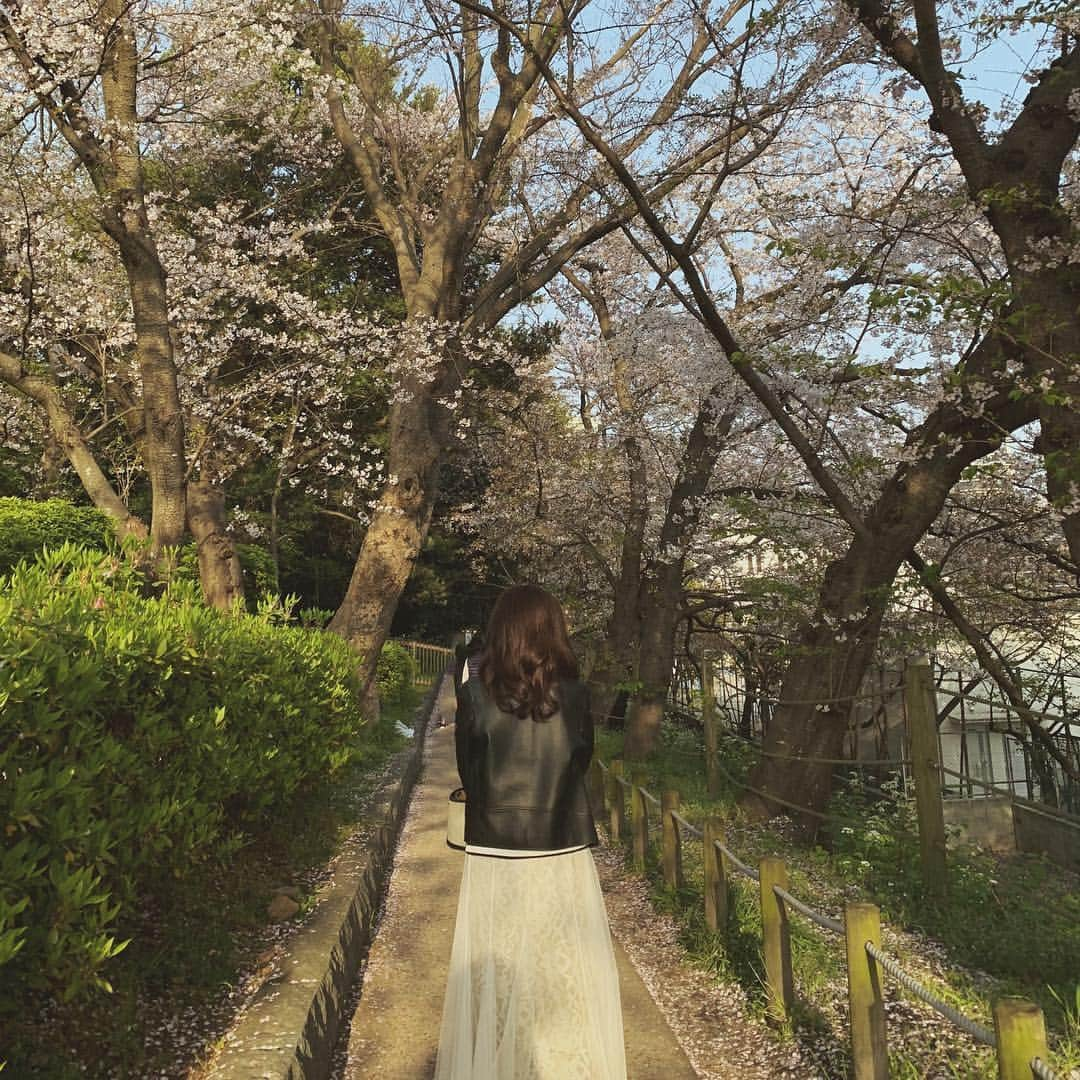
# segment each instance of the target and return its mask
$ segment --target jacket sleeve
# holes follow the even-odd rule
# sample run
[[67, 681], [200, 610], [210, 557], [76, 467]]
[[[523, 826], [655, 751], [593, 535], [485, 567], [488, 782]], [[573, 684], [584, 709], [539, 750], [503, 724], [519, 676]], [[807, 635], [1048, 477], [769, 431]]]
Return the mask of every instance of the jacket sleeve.
[[473, 723], [473, 713], [469, 683], [458, 683], [456, 690], [457, 705], [455, 716], [455, 748], [456, 760], [461, 786], [465, 788], [468, 796], [468, 745]]

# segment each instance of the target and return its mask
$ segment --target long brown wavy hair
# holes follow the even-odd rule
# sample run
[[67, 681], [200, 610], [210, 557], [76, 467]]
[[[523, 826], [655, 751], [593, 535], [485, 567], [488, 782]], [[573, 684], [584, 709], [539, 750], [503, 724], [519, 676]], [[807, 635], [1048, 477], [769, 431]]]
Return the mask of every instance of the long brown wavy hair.
[[525, 584], [510, 587], [499, 596], [489, 619], [483, 649], [478, 659], [479, 676], [499, 708], [522, 719], [546, 720], [558, 710], [559, 704], [554, 691], [559, 678], [578, 678], [579, 669], [569, 641], [565, 617], [559, 601], [540, 586]]

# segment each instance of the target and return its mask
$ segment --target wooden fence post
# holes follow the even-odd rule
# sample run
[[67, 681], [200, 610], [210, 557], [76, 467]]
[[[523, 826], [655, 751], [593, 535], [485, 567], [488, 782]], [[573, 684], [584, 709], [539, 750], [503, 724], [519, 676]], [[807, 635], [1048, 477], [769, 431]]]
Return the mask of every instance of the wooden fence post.
[[769, 856], [762, 859], [759, 864], [760, 899], [763, 931], [763, 946], [769, 1019], [780, 1024], [787, 1020], [794, 998], [794, 991], [788, 919], [784, 904], [774, 891], [774, 885], [787, 890], [788, 880], [786, 866], [780, 857]]
[[710, 930], [726, 934], [728, 918], [728, 888], [726, 858], [716, 845], [717, 841], [724, 843], [726, 838], [722, 820], [714, 817], [706, 820], [703, 827], [704, 861], [704, 899], [706, 924]]
[[883, 988], [881, 974], [875, 961], [866, 950], [867, 941], [880, 949], [881, 945], [879, 908], [873, 904], [849, 902], [845, 906], [845, 930], [849, 1007], [854, 1075], [854, 1080], [889, 1080]]
[[929, 896], [942, 897], [946, 890], [946, 846], [940, 775], [940, 762], [935, 691], [931, 669], [925, 659], [908, 664], [905, 685], [906, 714], [914, 780], [920, 842], [920, 852], [923, 881]]
[[590, 764], [589, 771], [589, 785], [594, 819], [601, 819], [605, 810], [605, 776], [598, 759], [594, 757]]
[[645, 872], [646, 859], [648, 848], [648, 812], [646, 800], [642, 789], [637, 781], [642, 778], [634, 776], [634, 785], [631, 789], [631, 823], [633, 842], [633, 864], [636, 870], [641, 873]]
[[609, 823], [610, 835], [613, 842], [621, 842], [624, 830], [625, 810], [625, 800], [623, 786], [619, 779], [623, 776], [624, 765], [622, 759], [615, 759], [610, 763], [608, 776], [609, 782], [608, 792], [609, 804]]
[[662, 792], [662, 829], [663, 847], [662, 858], [664, 883], [671, 888], [680, 888], [683, 883], [681, 852], [681, 837], [677, 824], [671, 814], [679, 809], [680, 799], [678, 791], [666, 790]]
[[707, 792], [710, 798], [717, 798], [720, 793], [720, 783], [718, 739], [716, 709], [713, 680], [713, 665], [710, 657], [705, 656], [702, 660], [702, 715], [705, 745]]
[[996, 1003], [993, 1011], [997, 1045], [998, 1066], [1000, 1080], [1031, 1080], [1033, 1073], [1029, 1063], [1036, 1057], [1047, 1062], [1047, 1045], [1045, 1023], [1042, 1010], [1035, 1004], [1021, 999], [1005, 998]]

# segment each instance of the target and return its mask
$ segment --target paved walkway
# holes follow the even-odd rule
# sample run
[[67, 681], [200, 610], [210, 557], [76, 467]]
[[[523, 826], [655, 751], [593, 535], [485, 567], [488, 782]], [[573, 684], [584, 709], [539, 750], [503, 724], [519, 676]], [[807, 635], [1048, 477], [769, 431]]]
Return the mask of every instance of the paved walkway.
[[[453, 687], [447, 679], [435, 706], [448, 725], [429, 732], [423, 767], [401, 835], [387, 897], [386, 908], [369, 955], [357, 1011], [352, 1019], [347, 1061], [342, 1077], [352, 1080], [427, 1080], [433, 1075], [444, 994], [464, 855], [445, 845], [447, 793], [459, 784], [453, 750]], [[620, 976], [629, 1080], [695, 1080], [695, 1072], [618, 941], [614, 944]]]

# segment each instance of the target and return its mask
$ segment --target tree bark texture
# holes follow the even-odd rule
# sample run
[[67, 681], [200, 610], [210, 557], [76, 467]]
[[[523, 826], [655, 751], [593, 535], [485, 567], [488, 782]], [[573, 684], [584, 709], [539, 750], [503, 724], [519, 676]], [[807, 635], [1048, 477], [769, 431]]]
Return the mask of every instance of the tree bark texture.
[[387, 469], [388, 477], [365, 534], [345, 596], [327, 628], [345, 638], [359, 655], [358, 674], [366, 690], [373, 682], [380, 651], [386, 639], [398, 603], [426, 537], [437, 492], [440, 461], [446, 439], [446, 425], [435, 386], [415, 386], [409, 397], [396, 403], [391, 410]]
[[226, 532], [224, 491], [207, 482], [192, 480], [187, 487], [187, 521], [197, 547], [200, 582], [205, 602], [218, 610], [229, 611], [237, 601], [243, 602], [244, 595], [242, 571], [234, 543]]
[[186, 477], [184, 428], [168, 318], [168, 306], [165, 277], [152, 240], [147, 234], [134, 243], [138, 253], [125, 253], [123, 260], [128, 273], [135, 320], [136, 356], [141, 377], [145, 432], [143, 443], [152, 495], [152, 507], [150, 536], [153, 550], [180, 544], [183, 540], [186, 515]]

